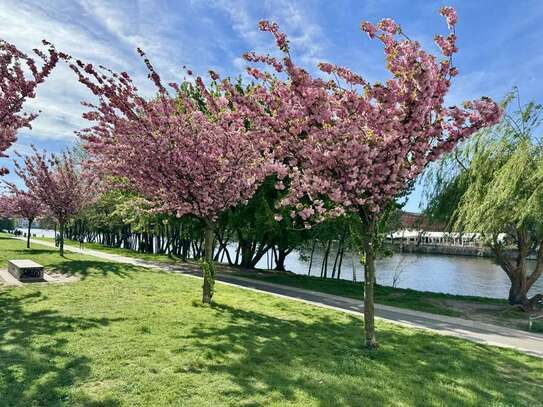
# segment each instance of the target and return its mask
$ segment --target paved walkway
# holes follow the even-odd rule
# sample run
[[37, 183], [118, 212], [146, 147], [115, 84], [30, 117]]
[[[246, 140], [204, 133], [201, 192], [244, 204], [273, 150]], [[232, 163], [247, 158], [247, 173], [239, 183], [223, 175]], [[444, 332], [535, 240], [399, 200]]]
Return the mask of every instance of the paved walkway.
[[[543, 335], [474, 321], [376, 304], [376, 316], [387, 321], [406, 326], [429, 330], [439, 334], [457, 337], [480, 343], [515, 349], [531, 355], [543, 358]], [[363, 315], [363, 304], [358, 300], [265, 282], [258, 280], [231, 275], [218, 272], [216, 279], [221, 283], [255, 291], [264, 292], [278, 296], [357, 315]], [[198, 267], [190, 264], [170, 265], [146, 261], [130, 257], [111, 254], [95, 250], [81, 249], [71, 246], [65, 246], [65, 250], [93, 256], [107, 260], [149, 268], [178, 273], [197, 278], [201, 278]], [[32, 241], [37, 244], [54, 247], [53, 243], [36, 240]]]

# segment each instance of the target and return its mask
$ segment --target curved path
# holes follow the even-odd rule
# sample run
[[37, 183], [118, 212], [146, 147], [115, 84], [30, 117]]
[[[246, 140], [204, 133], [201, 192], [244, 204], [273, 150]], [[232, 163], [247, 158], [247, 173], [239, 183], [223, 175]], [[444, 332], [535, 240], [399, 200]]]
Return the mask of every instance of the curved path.
[[[435, 333], [457, 337], [480, 343], [515, 349], [531, 355], [543, 358], [543, 335], [474, 321], [376, 304], [376, 316], [389, 322], [411, 327], [430, 330]], [[363, 315], [363, 304], [358, 300], [312, 291], [250, 279], [219, 272], [216, 277], [217, 282], [229, 285], [282, 297], [357, 315]], [[141, 260], [136, 258], [112, 254], [95, 250], [80, 249], [73, 246], [65, 246], [65, 250], [101, 258], [106, 260], [177, 273], [196, 278], [201, 278], [201, 274], [197, 266], [190, 264], [172, 265]], [[55, 248], [53, 243], [33, 239], [33, 243]]]

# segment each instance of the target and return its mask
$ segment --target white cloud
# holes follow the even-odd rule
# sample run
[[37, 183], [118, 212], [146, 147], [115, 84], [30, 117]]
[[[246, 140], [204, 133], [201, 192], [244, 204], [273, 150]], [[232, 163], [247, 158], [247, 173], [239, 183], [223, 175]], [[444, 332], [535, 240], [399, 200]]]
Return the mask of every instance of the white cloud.
[[[314, 16], [313, 17], [303, 1], [280, 0], [257, 2], [246, 0], [237, 0], [233, 1], [227, 0], [192, 0], [191, 4], [204, 8], [211, 4], [227, 15], [231, 22], [232, 29], [247, 45], [246, 51], [253, 51], [264, 54], [268, 53], [277, 55], [279, 53], [270, 34], [260, 32], [258, 25], [260, 20], [265, 19], [279, 23], [280, 27], [288, 36], [293, 54], [297, 61], [309, 69], [314, 70], [317, 63], [324, 59], [324, 52], [329, 44]], [[235, 55], [232, 62], [236, 66], [246, 67], [239, 55]]]

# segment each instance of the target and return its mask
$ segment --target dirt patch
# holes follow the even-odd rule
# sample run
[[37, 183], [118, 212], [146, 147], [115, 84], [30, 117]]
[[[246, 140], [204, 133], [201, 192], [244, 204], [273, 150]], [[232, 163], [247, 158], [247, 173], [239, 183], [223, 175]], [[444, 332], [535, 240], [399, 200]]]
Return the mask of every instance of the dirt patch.
[[23, 286], [31, 284], [48, 284], [69, 283], [79, 281], [80, 277], [63, 274], [55, 271], [51, 271], [44, 273], [44, 278], [42, 281], [22, 282], [13, 277], [6, 269], [0, 269], [0, 286]]
[[462, 318], [470, 320], [493, 324], [497, 325], [526, 330], [528, 329], [528, 320], [529, 316], [527, 313], [506, 304], [489, 304], [466, 301], [445, 299], [429, 299], [428, 301], [440, 306], [445, 307], [458, 312], [462, 314]]

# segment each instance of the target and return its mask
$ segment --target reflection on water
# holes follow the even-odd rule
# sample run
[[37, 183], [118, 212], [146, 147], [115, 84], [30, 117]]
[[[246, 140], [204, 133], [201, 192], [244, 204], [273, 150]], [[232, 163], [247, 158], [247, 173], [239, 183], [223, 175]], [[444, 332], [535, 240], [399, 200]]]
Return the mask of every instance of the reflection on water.
[[[499, 298], [507, 298], [510, 283], [504, 271], [489, 258], [482, 258], [465, 256], [414, 254], [404, 253], [378, 260], [377, 265], [377, 283], [384, 285], [391, 286], [396, 278], [396, 287], [425, 291], [440, 292], [462, 295], [470, 295]], [[346, 252], [344, 257], [341, 272], [341, 279], [351, 280], [363, 281], [363, 270], [356, 256]], [[302, 259], [299, 253], [293, 252], [287, 258], [285, 264], [287, 269], [298, 274], [308, 274], [309, 259]], [[319, 276], [324, 252], [316, 250], [314, 255], [311, 276]], [[32, 229], [32, 233], [39, 237], [54, 237], [53, 230]], [[264, 256], [256, 267], [265, 269], [272, 266], [271, 256]], [[543, 277], [532, 287], [531, 294], [543, 293]], [[334, 249], [330, 255], [328, 265], [328, 275], [330, 276], [333, 267], [335, 252]], [[535, 266], [535, 261], [529, 261], [530, 272]], [[235, 258], [235, 247], [231, 246], [229, 251]]]
[[[392, 286], [396, 275], [398, 280], [396, 286], [424, 291], [440, 292], [461, 295], [469, 295], [500, 298], [507, 298], [510, 285], [509, 280], [504, 271], [489, 258], [462, 256], [415, 254], [404, 253], [378, 260], [377, 265], [377, 282], [382, 285]], [[341, 274], [342, 279], [352, 280], [354, 275], [357, 281], [363, 281], [363, 269], [356, 257], [346, 253], [343, 262]], [[298, 253], [293, 253], [286, 259], [286, 269], [296, 273], [308, 275], [309, 261], [302, 260]], [[320, 276], [321, 265], [323, 256], [321, 252], [314, 255], [311, 275]], [[543, 278], [537, 281], [530, 293], [534, 294], [539, 292], [543, 293]], [[330, 276], [335, 256], [331, 254], [329, 259], [328, 274]], [[266, 268], [265, 257], [257, 266]], [[530, 272], [535, 266], [535, 261], [529, 261]]]

